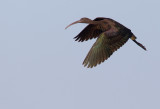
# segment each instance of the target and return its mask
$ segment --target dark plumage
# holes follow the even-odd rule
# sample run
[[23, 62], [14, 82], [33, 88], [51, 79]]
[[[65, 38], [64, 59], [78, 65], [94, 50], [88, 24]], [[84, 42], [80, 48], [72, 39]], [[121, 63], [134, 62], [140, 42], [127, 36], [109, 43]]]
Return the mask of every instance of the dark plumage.
[[87, 39], [97, 38], [96, 42], [93, 45], [85, 59], [83, 63], [85, 65], [83, 66], [91, 67], [91, 68], [96, 66], [96, 65], [101, 63], [108, 59], [113, 53], [115, 51], [118, 49], [127, 42], [129, 38], [133, 40], [134, 42], [145, 50], [147, 49], [143, 46], [143, 45], [136, 41], [136, 37], [134, 35], [131, 31], [131, 30], [127, 28], [121, 24], [109, 18], [105, 18], [99, 17], [91, 21], [89, 18], [82, 18], [79, 20], [75, 22], [74, 22], [66, 27], [67, 28], [72, 25], [78, 23], [85, 23], [90, 24], [82, 30], [75, 38], [75, 40], [81, 42], [89, 40]]

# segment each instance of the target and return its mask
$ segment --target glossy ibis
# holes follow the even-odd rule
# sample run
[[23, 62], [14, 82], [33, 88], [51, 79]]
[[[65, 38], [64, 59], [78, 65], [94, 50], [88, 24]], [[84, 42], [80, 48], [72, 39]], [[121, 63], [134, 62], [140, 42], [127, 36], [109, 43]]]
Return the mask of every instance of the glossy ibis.
[[75, 38], [75, 40], [81, 42], [89, 40], [87, 39], [97, 38], [96, 42], [93, 45], [85, 59], [83, 63], [83, 64], [89, 68], [95, 67], [96, 65], [101, 63], [108, 59], [113, 53], [115, 51], [125, 44], [128, 40], [129, 38], [132, 40], [139, 46], [145, 50], [147, 49], [140, 43], [136, 41], [136, 37], [135, 36], [131, 31], [131, 30], [114, 20], [109, 18], [108, 18], [99, 17], [93, 20], [92, 20], [88, 18], [82, 18], [79, 20], [69, 25], [64, 29], [66, 29], [70, 26], [77, 23], [83, 23], [90, 24], [82, 30]]

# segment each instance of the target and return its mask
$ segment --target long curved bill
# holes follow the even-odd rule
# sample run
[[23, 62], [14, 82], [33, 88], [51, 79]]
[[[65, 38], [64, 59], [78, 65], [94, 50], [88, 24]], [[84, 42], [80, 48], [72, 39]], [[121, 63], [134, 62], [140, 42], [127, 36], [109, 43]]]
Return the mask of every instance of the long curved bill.
[[82, 22], [79, 20], [77, 21], [76, 21], [72, 23], [65, 28], [66, 29], [72, 25], [78, 23]]

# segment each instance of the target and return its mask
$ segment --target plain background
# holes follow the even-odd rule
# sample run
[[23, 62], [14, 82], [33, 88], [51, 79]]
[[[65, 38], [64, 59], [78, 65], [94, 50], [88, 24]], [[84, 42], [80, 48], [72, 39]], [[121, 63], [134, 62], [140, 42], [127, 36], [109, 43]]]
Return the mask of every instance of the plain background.
[[[0, 3], [0, 109], [160, 109], [160, 45], [160, 13], [160, 0], [86, 0], [1, 0]], [[126, 44], [111, 56], [108, 60], [94, 68], [90, 69], [83, 67], [82, 63], [84, 59], [95, 40], [96, 39], [81, 43], [75, 42], [73, 38], [87, 25], [85, 24], [78, 24], [64, 30], [66, 26], [74, 21], [78, 20], [83, 17], [87, 17], [93, 19], [97, 17], [106, 17], [111, 18], [123, 24], [127, 27], [131, 29], [136, 36], [138, 41], [145, 45], [148, 51], [145, 51], [136, 45], [133, 41], [129, 40]]]

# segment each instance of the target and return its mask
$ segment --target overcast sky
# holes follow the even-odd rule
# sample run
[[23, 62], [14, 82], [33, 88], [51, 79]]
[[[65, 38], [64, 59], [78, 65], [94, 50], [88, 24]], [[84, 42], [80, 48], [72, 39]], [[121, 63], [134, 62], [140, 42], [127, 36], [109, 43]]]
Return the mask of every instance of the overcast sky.
[[[0, 109], [160, 109], [160, 27], [160, 0], [104, 0], [47, 0], [1, 0], [0, 3]], [[87, 25], [85, 24], [78, 24], [71, 27], [66, 30], [64, 29], [66, 26], [74, 21], [78, 20], [83, 17], [87, 17], [93, 19], [96, 17], [106, 17], [111, 18], [121, 23], [132, 30], [132, 31], [136, 36], [138, 41], [144, 45], [148, 51], [145, 51], [130, 40], [121, 48], [112, 55], [108, 60], [94, 68], [90, 69], [83, 67], [82, 63], [84, 59], [95, 40], [95, 39], [84, 42], [83, 43], [75, 42], [73, 38]]]

